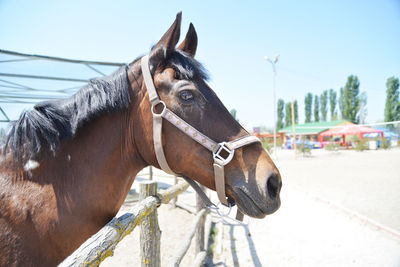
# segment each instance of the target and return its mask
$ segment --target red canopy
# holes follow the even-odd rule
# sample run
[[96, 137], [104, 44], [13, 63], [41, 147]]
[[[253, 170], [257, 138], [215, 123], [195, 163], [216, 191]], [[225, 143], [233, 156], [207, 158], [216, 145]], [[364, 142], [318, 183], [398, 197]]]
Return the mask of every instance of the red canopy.
[[345, 125], [338, 127], [336, 127], [321, 133], [319, 136], [320, 141], [322, 141], [323, 137], [328, 136], [343, 136], [343, 143], [345, 140], [345, 136], [348, 135], [358, 135], [360, 139], [363, 139], [363, 135], [365, 134], [372, 133], [380, 133], [383, 137], [383, 131], [381, 130], [376, 129], [359, 125], [353, 124], [350, 125]]

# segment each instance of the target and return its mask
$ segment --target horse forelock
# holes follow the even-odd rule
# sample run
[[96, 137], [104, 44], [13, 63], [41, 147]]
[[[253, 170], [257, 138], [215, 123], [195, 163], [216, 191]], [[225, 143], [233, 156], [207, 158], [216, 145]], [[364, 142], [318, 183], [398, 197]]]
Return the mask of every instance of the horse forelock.
[[201, 63], [195, 59], [180, 50], [176, 50], [175, 52], [171, 54], [170, 58], [166, 62], [166, 67], [171, 67], [178, 71], [178, 73], [181, 77], [178, 78], [183, 79], [192, 80], [198, 78], [205, 80], [209, 80], [209, 75], [207, 71]]
[[4, 154], [9, 150], [13, 153], [13, 157], [16, 162], [24, 162], [34, 157], [40, 152], [46, 151], [55, 153], [61, 141], [65, 140], [72, 139], [83, 126], [103, 114], [119, 112], [128, 108], [130, 101], [130, 87], [127, 75], [126, 67], [122, 67], [110, 75], [89, 80], [89, 83], [72, 96], [68, 98], [64, 99], [41, 102], [37, 104], [30, 110], [25, 111], [21, 114], [19, 119], [13, 123], [11, 129], [8, 134], [6, 143], [3, 150]]

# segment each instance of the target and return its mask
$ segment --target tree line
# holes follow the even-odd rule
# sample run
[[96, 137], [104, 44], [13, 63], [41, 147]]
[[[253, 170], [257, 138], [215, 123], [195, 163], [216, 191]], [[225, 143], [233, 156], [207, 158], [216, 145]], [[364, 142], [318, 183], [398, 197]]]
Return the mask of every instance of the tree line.
[[[340, 111], [340, 118], [346, 120], [359, 124], [365, 123], [367, 114], [367, 96], [366, 92], [360, 93], [360, 83], [357, 75], [350, 75], [347, 79], [346, 84], [339, 91], [339, 98], [335, 89], [324, 90], [321, 95], [314, 95], [310, 92], [306, 94], [304, 101], [305, 115], [305, 123], [327, 121], [329, 113], [331, 122], [339, 119], [338, 110]], [[389, 77], [386, 83], [386, 101], [384, 115], [384, 122], [400, 120], [399, 78], [393, 77]], [[277, 107], [277, 120], [276, 127], [278, 130], [285, 127], [292, 125], [291, 112], [291, 102], [285, 104], [284, 99], [279, 99]], [[298, 112], [297, 99], [294, 103], [295, 123], [298, 124]]]

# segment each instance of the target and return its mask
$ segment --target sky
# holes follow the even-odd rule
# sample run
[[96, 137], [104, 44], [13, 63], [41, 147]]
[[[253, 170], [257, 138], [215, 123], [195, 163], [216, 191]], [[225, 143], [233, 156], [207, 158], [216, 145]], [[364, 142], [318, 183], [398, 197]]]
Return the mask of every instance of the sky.
[[[368, 99], [367, 106], [367, 123], [383, 120], [387, 78], [393, 76], [400, 77], [400, 0], [362, 1], [222, 1], [100, 1], [40, 1], [0, 0], [0, 49], [76, 59], [121, 62], [129, 62], [147, 53], [174, 21], [177, 12], [183, 11], [181, 38], [185, 35], [191, 21], [195, 26], [199, 39], [196, 57], [207, 68], [211, 77], [209, 84], [229, 110], [236, 109], [238, 119], [247, 128], [263, 125], [273, 127], [273, 96], [271, 64], [264, 60], [264, 56], [280, 55], [277, 65], [276, 98], [281, 98], [286, 102], [298, 100], [300, 122], [304, 122], [304, 98], [307, 92], [318, 95], [331, 88], [337, 91], [344, 86], [349, 75], [357, 75], [360, 81], [360, 92], [366, 91]], [[45, 62], [23, 62], [12, 64], [0, 63], [0, 72], [25, 73], [50, 76], [55, 75], [73, 77], [94, 77], [99, 75], [83, 67], [71, 67], [60, 64], [55, 66]], [[16, 119], [21, 111], [30, 106], [0, 103], [11, 119]], [[37, 86], [48, 87], [43, 81], [31, 81]]]

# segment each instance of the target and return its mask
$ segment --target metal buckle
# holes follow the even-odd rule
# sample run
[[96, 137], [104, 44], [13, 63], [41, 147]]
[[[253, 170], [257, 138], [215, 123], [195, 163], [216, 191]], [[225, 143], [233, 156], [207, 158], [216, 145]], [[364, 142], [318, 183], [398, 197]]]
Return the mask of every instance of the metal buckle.
[[[166, 109], [166, 105], [163, 101], [159, 100], [161, 101], [154, 103], [153, 102], [151, 108], [151, 112], [153, 115], [154, 116], [161, 116], [164, 112]], [[159, 113], [157, 113], [157, 111], [155, 109], [156, 106], [160, 104], [163, 105], [163, 108], [161, 112]]]
[[[222, 143], [219, 143], [219, 148], [214, 152], [213, 153], [214, 162], [215, 162], [220, 165], [223, 166], [227, 165], [232, 159], [234, 155], [235, 149], [231, 150], [225, 145], [228, 143], [224, 142], [220, 142]], [[228, 153], [228, 155], [226, 158], [220, 154], [223, 152]]]

